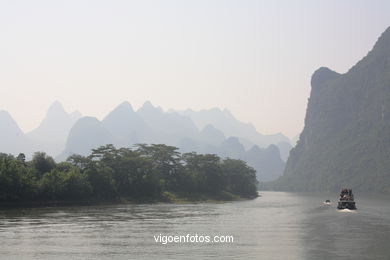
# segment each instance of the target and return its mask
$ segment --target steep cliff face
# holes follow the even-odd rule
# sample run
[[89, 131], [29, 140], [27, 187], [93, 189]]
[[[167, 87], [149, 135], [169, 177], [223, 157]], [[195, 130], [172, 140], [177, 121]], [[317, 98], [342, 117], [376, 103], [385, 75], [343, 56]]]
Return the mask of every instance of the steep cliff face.
[[327, 68], [320, 68], [313, 74], [311, 82], [312, 87], [307, 109], [304, 129], [295, 148], [291, 151], [290, 156], [286, 164], [285, 173], [276, 184], [277, 189], [318, 191], [325, 190], [337, 190], [345, 186], [364, 191], [377, 191], [390, 192], [390, 27], [379, 38], [372, 51], [345, 74], [339, 74]]

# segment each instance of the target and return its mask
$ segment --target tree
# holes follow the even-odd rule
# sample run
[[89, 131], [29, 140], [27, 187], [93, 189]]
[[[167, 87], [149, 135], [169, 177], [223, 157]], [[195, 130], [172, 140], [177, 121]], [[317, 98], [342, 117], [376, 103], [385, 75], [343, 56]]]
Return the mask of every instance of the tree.
[[221, 167], [224, 174], [225, 175], [226, 189], [230, 192], [234, 194], [238, 194], [244, 196], [257, 196], [257, 187], [256, 172], [253, 168], [248, 166], [244, 161], [240, 160], [234, 160], [229, 158], [224, 160]]
[[19, 153], [19, 154], [16, 159], [24, 165], [25, 165], [25, 163], [26, 157], [24, 153]]
[[158, 173], [162, 179], [163, 185], [165, 189], [176, 189], [178, 184], [178, 178], [180, 161], [181, 157], [177, 147], [169, 146], [162, 144], [154, 144], [150, 145], [142, 144], [138, 144], [135, 151], [143, 157], [150, 159], [153, 166], [154, 171]]
[[221, 158], [216, 155], [212, 154], [201, 155], [194, 153], [187, 153], [182, 156], [185, 164], [187, 171], [191, 172], [197, 187], [197, 190], [201, 192], [212, 193], [217, 193], [223, 190], [224, 182], [223, 174], [220, 165]]
[[110, 200], [121, 198], [136, 198], [157, 199], [162, 197], [163, 192], [199, 193], [207, 195], [214, 195], [230, 193], [246, 197], [254, 197], [256, 192], [256, 184], [255, 171], [242, 161], [229, 159], [223, 160], [217, 155], [189, 153], [181, 155], [176, 147], [156, 144], [152, 145], [138, 145], [135, 149], [123, 148], [117, 149], [112, 145], [103, 146], [93, 150], [89, 156], [71, 155], [66, 162], [56, 163], [52, 158], [41, 152], [35, 153], [31, 162], [25, 162], [25, 157], [21, 153], [16, 159], [14, 156], [0, 153], [0, 202], [43, 201], [75, 201], [91, 199]]
[[37, 152], [35, 153], [34, 154], [31, 163], [32, 166], [37, 172], [38, 177], [42, 177], [44, 173], [48, 173], [49, 172], [56, 167], [56, 164], [53, 158], [47, 155], [43, 152]]

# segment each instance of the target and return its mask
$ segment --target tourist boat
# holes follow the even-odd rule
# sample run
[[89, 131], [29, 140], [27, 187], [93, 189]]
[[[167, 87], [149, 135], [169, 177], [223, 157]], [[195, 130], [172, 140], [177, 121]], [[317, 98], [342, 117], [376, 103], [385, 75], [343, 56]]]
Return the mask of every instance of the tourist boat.
[[352, 189], [342, 189], [340, 195], [340, 199], [338, 202], [338, 204], [337, 209], [341, 210], [344, 209], [355, 210], [357, 209], [356, 206], [354, 199], [353, 192], [352, 194]]

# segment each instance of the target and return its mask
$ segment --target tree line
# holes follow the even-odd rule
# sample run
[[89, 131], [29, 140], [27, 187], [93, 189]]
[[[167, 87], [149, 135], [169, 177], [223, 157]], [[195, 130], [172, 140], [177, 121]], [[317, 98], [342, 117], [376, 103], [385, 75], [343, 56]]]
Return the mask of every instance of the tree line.
[[158, 198], [169, 192], [180, 194], [202, 194], [212, 196], [228, 194], [246, 198], [257, 197], [257, 183], [255, 170], [247, 165], [244, 161], [231, 159], [222, 159], [215, 154], [180, 153], [176, 147], [159, 144], [140, 144], [132, 148], [115, 148], [112, 144], [93, 149], [89, 156], [73, 155], [64, 162], [56, 163], [53, 158], [42, 152], [36, 152], [30, 161], [26, 161], [24, 154], [20, 154], [16, 157], [8, 154], [0, 154], [0, 202], [4, 203], [38, 201], [69, 201], [92, 200], [114, 200], [122, 198]]

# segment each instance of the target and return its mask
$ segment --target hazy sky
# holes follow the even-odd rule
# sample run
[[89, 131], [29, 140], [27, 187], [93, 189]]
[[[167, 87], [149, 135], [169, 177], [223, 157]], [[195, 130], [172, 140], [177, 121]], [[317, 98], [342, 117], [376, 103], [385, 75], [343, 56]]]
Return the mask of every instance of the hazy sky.
[[203, 0], [151, 1], [146, 0], [132, 1], [79, 1], [36, 1], [0, 0], [0, 108], [9, 111], [25, 132], [37, 126], [51, 103], [55, 100], [61, 101], [69, 112], [77, 108], [84, 114], [101, 118], [118, 104], [127, 99], [136, 109], [147, 100], [166, 109], [198, 109], [215, 107], [228, 108], [240, 120], [253, 123], [261, 133], [281, 132], [291, 137], [299, 133], [302, 128], [310, 87], [310, 76], [319, 66], [327, 66], [339, 72], [345, 72], [368, 52], [382, 32], [390, 25], [390, 1], [325, 0], [287, 1]]

